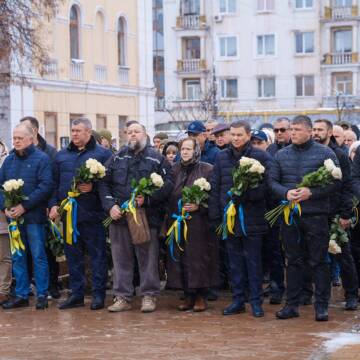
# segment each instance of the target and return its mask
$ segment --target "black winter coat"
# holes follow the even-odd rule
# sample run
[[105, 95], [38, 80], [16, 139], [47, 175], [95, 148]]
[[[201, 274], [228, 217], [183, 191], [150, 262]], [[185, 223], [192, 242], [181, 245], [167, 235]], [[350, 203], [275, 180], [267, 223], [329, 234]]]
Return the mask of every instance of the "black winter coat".
[[280, 150], [284, 148], [290, 144], [291, 143], [285, 143], [287, 144], [281, 143], [283, 144], [276, 143], [272, 143], [274, 144], [269, 145], [266, 151], [273, 157], [275, 157], [276, 153]]
[[354, 156], [352, 167], [352, 189], [354, 194], [359, 201], [360, 199], [360, 147], [358, 147], [356, 151], [355, 158]]
[[[270, 155], [263, 151], [255, 148], [248, 142], [244, 147], [241, 152], [237, 152], [232, 145], [227, 149], [220, 152], [217, 157], [211, 178], [211, 189], [209, 201], [209, 217], [214, 223], [218, 224], [222, 221], [223, 211], [230, 199], [227, 194], [233, 185], [233, 181], [232, 172], [235, 167], [239, 166], [239, 161], [243, 156], [253, 158], [259, 161], [266, 169], [263, 182], [257, 188], [248, 190], [241, 199], [241, 204], [243, 205], [245, 218], [245, 229], [248, 235], [266, 233], [267, 227], [264, 217], [266, 206], [265, 196], [266, 192], [266, 179], [269, 168], [271, 165], [271, 159]], [[235, 228], [237, 237], [241, 234], [238, 217], [236, 217], [236, 221]]]
[[[292, 144], [281, 150], [277, 153], [269, 173], [269, 185], [271, 190], [279, 201], [287, 199], [287, 192], [292, 189], [296, 188], [297, 184], [301, 183], [303, 176], [309, 173], [317, 170], [323, 165], [325, 160], [331, 158], [338, 167], [339, 163], [334, 152], [326, 146], [317, 143], [312, 139], [301, 145], [296, 145]], [[302, 211], [302, 215], [325, 215], [329, 216], [330, 212], [330, 201], [329, 197], [335, 192], [339, 190], [342, 182], [337, 180], [332, 184], [322, 187], [315, 187], [311, 188], [312, 195], [310, 199], [301, 203]]]

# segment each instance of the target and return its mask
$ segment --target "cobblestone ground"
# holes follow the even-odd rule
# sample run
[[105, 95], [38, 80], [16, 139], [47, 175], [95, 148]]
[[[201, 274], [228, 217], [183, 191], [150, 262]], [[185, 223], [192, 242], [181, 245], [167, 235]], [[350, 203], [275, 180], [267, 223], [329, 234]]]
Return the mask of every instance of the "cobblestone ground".
[[[132, 311], [110, 315], [106, 310], [89, 311], [90, 298], [86, 300], [86, 308], [59, 311], [56, 306], [56, 302], [51, 302], [48, 311], [36, 311], [33, 307], [6, 312], [0, 310], [0, 359], [50, 359], [65, 359], [70, 360], [97, 359], [148, 360], [156, 359], [193, 360], [267, 359], [288, 360], [360, 359], [360, 334], [356, 333], [360, 327], [359, 312], [347, 312], [342, 309], [340, 289], [335, 291], [335, 298], [330, 307], [330, 322], [318, 323], [313, 320], [313, 307], [309, 306], [301, 308], [301, 318], [284, 321], [275, 320], [274, 313], [280, 306], [269, 305], [265, 300], [265, 318], [254, 319], [249, 313], [227, 317], [221, 316], [221, 310], [231, 299], [227, 293], [216, 302], [212, 302], [208, 311], [204, 313], [180, 313], [175, 309], [178, 301], [174, 293], [165, 292], [158, 301], [158, 311], [151, 314], [140, 314], [140, 300], [136, 300]], [[110, 295], [106, 303], [111, 304]]]

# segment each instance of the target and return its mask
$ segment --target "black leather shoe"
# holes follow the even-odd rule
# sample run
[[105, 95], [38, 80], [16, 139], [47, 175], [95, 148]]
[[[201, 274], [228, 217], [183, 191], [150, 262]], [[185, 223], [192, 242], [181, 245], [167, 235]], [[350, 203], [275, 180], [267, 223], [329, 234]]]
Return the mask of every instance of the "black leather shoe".
[[245, 306], [243, 303], [237, 302], [233, 302], [227, 307], [223, 310], [223, 315], [231, 315], [243, 313], [245, 312]]
[[52, 299], [58, 299], [62, 296], [61, 295], [58, 288], [56, 287], [58, 286], [53, 286], [49, 288], [49, 294]]
[[315, 307], [315, 320], [318, 321], [328, 321], [328, 310], [326, 305], [318, 305], [316, 306]]
[[298, 307], [294, 306], [285, 305], [282, 309], [277, 312], [276, 313], [276, 317], [279, 319], [287, 319], [299, 317]]
[[74, 295], [70, 295], [67, 300], [59, 304], [58, 308], [61, 310], [75, 308], [84, 306], [84, 298], [82, 297], [75, 297]]
[[28, 299], [24, 299], [19, 297], [14, 297], [16, 298], [7, 301], [2, 304], [3, 309], [7, 310], [8, 309], [12, 309], [16, 308], [27, 307], [29, 306], [29, 302]]
[[355, 298], [350, 299], [346, 300], [345, 306], [345, 310], [350, 311], [352, 311], [357, 310], [358, 306], [358, 300]]
[[98, 296], [94, 296], [92, 299], [92, 301], [90, 307], [91, 310], [99, 310], [104, 308], [104, 300], [103, 298]]
[[47, 297], [41, 296], [42, 297], [38, 297], [36, 305], [36, 310], [43, 310], [47, 308], [48, 308], [48, 302]]
[[252, 313], [254, 317], [264, 317], [264, 310], [263, 310], [261, 305], [255, 304], [251, 304], [252, 309]]

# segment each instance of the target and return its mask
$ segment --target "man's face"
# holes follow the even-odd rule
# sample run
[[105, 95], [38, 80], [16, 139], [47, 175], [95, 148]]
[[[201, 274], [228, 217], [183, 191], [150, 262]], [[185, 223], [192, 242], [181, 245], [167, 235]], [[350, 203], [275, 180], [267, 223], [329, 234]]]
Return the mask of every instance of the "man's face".
[[29, 134], [28, 134], [26, 130], [19, 127], [20, 128], [16, 128], [13, 132], [13, 145], [16, 151], [21, 151], [25, 149], [33, 143], [33, 137]]
[[344, 144], [345, 137], [344, 136], [344, 131], [342, 127], [335, 125], [333, 128], [333, 135], [335, 138], [338, 145], [341, 146]]
[[246, 132], [245, 128], [241, 127], [237, 128], [231, 127], [230, 129], [230, 133], [231, 141], [232, 145], [237, 149], [241, 148], [242, 147], [248, 142], [250, 141], [251, 135], [251, 134]]
[[197, 140], [201, 149], [203, 149], [204, 146], [207, 139], [206, 132], [202, 133], [197, 133], [199, 134], [192, 133], [188, 133], [189, 137], [193, 138]]
[[260, 149], [264, 151], [266, 151], [266, 150], [268, 146], [267, 142], [266, 141], [255, 138], [252, 138], [251, 140], [251, 144], [256, 148]]
[[71, 130], [71, 139], [75, 146], [80, 147], [84, 147], [89, 141], [91, 137], [91, 129], [89, 129], [83, 124], [81, 123], [76, 125], [72, 125]]
[[285, 120], [284, 121], [280, 121], [275, 123], [274, 125], [275, 141], [275, 142], [280, 144], [287, 143], [289, 142], [290, 138], [290, 131], [289, 122]]
[[206, 135], [207, 139], [211, 141], [215, 141], [215, 136], [213, 135], [211, 135], [212, 130], [213, 131], [217, 124], [216, 122], [210, 122], [205, 125], [206, 129]]
[[140, 124], [131, 124], [127, 129], [127, 136], [129, 147], [134, 150], [141, 149], [146, 141], [146, 134], [144, 130]]
[[227, 130], [216, 134], [215, 135], [215, 141], [217, 146], [222, 147], [225, 145], [229, 144], [231, 140], [230, 137], [230, 131]]
[[345, 130], [344, 133], [344, 142], [349, 148], [356, 140], [356, 134], [351, 130]]
[[155, 149], [159, 150], [161, 142], [161, 139], [158, 138], [154, 138], [153, 140], [153, 144]]
[[321, 143], [322, 144], [327, 144], [327, 143], [332, 135], [332, 130], [327, 127], [326, 123], [322, 122], [315, 122], [313, 128], [313, 139], [317, 142]]
[[292, 124], [290, 128], [291, 140], [293, 144], [299, 145], [303, 144], [309, 140], [311, 138], [312, 134], [312, 129], [304, 124]]

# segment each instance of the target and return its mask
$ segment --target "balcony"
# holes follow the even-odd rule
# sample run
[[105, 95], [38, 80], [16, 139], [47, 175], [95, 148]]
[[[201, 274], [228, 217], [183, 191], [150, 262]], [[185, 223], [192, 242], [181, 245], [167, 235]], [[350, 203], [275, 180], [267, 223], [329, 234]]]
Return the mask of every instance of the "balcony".
[[44, 77], [48, 79], [57, 79], [58, 77], [58, 61], [56, 60], [49, 60], [44, 66]]
[[73, 80], [79, 81], [83, 80], [84, 75], [83, 74], [84, 64], [82, 61], [76, 60], [72, 60], [72, 61], [70, 64], [70, 79]]
[[202, 59], [185, 59], [181, 60], [177, 60], [177, 70], [178, 72], [189, 73], [195, 73], [203, 71], [207, 71], [207, 67], [206, 60]]
[[95, 65], [95, 80], [98, 82], [105, 82], [107, 79], [107, 67], [103, 65]]
[[342, 6], [340, 7], [325, 7], [325, 19], [328, 20], [339, 20], [348, 19], [353, 17], [357, 17], [359, 14], [358, 10], [358, 6]]
[[345, 53], [335, 53], [325, 54], [325, 59], [324, 64], [327, 65], [340, 65], [353, 64], [358, 63], [358, 53], [347, 53], [343, 52]]
[[206, 16], [204, 15], [183, 15], [185, 16], [181, 16], [177, 17], [176, 22], [176, 28], [181, 29], [187, 29], [185, 30], [192, 29], [203, 29], [207, 27], [206, 20]]
[[118, 77], [120, 84], [124, 85], [128, 85], [129, 83], [129, 67], [120, 65], [118, 67]]

